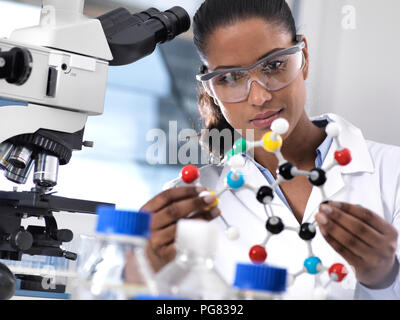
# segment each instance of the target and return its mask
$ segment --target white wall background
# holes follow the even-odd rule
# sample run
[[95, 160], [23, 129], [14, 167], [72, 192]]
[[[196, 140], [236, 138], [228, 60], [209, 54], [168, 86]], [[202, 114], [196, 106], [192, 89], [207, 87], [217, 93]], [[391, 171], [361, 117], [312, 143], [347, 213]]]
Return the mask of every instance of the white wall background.
[[[299, 32], [307, 36], [310, 54], [310, 76], [307, 82], [308, 92], [308, 103], [307, 107], [311, 116], [327, 112], [333, 112], [343, 116], [361, 128], [366, 138], [385, 143], [400, 145], [400, 44], [399, 40], [400, 22], [399, 16], [400, 10], [400, 1], [396, 0], [294, 0], [299, 14], [297, 23]], [[348, 14], [341, 12], [346, 5], [353, 6], [355, 15], [355, 29], [345, 29], [349, 26]]]

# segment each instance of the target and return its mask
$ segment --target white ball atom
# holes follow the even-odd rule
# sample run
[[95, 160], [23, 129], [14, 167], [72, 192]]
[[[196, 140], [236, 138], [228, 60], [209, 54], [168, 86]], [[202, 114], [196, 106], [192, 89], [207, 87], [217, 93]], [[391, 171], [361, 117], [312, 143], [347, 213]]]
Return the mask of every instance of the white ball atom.
[[240, 155], [236, 155], [232, 157], [231, 157], [228, 163], [230, 167], [234, 170], [239, 170], [243, 168], [245, 164], [245, 160], [242, 155], [238, 154]]
[[230, 227], [225, 231], [228, 239], [232, 241], [239, 239], [240, 235], [238, 228], [234, 227]]
[[271, 126], [271, 130], [276, 133], [279, 134], [284, 134], [288, 131], [289, 127], [289, 124], [287, 120], [283, 118], [279, 118], [272, 122]]
[[332, 137], [333, 138], [338, 136], [340, 132], [340, 128], [338, 124], [333, 122], [332, 122], [327, 125], [325, 130], [328, 136]]

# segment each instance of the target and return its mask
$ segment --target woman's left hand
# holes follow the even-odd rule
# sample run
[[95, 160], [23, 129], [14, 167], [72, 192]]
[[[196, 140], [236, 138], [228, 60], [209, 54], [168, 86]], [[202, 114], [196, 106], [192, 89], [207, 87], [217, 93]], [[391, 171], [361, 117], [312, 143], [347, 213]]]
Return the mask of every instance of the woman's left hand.
[[348, 263], [354, 267], [357, 280], [362, 284], [370, 288], [377, 289], [388, 287], [396, 278], [398, 271], [398, 263], [396, 259], [397, 240], [398, 234], [396, 229], [390, 224], [373, 212], [358, 205], [354, 205], [347, 203], [330, 201], [328, 204], [321, 204], [320, 211], [316, 216], [317, 221], [321, 232], [326, 240]]

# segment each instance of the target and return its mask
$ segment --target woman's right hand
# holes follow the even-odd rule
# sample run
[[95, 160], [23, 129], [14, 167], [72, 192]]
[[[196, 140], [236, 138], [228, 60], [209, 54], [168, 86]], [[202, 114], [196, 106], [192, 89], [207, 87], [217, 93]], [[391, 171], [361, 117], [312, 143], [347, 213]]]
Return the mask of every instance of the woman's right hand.
[[[207, 189], [203, 187], [176, 187], [164, 191], [147, 202], [140, 210], [152, 213], [151, 232], [150, 238], [146, 250], [147, 256], [154, 270], [158, 271], [166, 264], [174, 259], [176, 254], [175, 247], [175, 241], [177, 221], [182, 218], [195, 218], [207, 220], [211, 220], [220, 215], [221, 211], [216, 207], [208, 211], [206, 208], [215, 203], [217, 199], [214, 195], [208, 195], [204, 197], [199, 197], [199, 194]], [[189, 214], [196, 213], [192, 216]]]

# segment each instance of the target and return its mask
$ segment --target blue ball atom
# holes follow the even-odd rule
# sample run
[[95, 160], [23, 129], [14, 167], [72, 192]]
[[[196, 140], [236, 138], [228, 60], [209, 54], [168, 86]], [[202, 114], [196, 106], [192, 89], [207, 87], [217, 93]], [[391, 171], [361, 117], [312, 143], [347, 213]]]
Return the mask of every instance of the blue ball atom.
[[[237, 189], [241, 188], [244, 184], [245, 182], [243, 174], [241, 172], [237, 171], [235, 173], [232, 171], [231, 170], [228, 174], [226, 179], [228, 186], [232, 188], [233, 189]], [[234, 174], [238, 176], [239, 177], [234, 177], [236, 178], [235, 180], [233, 176]]]
[[304, 265], [307, 270], [309, 274], [315, 274], [319, 273], [318, 266], [320, 263], [321, 265], [321, 260], [317, 257], [313, 256], [308, 258], [304, 261]]

